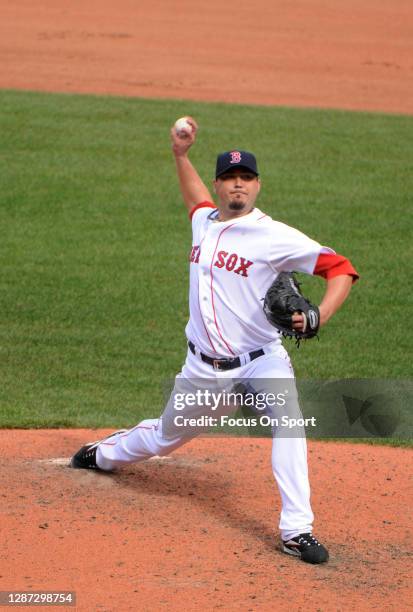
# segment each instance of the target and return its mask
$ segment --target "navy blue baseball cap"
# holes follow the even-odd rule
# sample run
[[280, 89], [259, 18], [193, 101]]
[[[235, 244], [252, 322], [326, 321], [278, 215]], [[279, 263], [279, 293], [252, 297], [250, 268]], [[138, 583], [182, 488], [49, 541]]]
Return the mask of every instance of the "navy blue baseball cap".
[[259, 174], [255, 156], [249, 152], [241, 150], [233, 150], [219, 154], [217, 158], [215, 178], [217, 178], [224, 173], [234, 168], [244, 168], [258, 176]]

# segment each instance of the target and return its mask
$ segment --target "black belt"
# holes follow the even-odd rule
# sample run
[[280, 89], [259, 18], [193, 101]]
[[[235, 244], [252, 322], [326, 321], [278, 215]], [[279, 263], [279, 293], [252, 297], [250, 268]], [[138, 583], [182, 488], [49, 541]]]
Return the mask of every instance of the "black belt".
[[[236, 357], [227, 359], [216, 359], [208, 356], [202, 353], [199, 353], [201, 360], [210, 365], [216, 370], [228, 370], [240, 367], [241, 363], [240, 357]], [[253, 351], [249, 353], [250, 361], [252, 361], [261, 356], [265, 354], [264, 350], [260, 349], [259, 350]], [[195, 345], [190, 341], [188, 341], [188, 345], [191, 351], [194, 355], [196, 354]]]

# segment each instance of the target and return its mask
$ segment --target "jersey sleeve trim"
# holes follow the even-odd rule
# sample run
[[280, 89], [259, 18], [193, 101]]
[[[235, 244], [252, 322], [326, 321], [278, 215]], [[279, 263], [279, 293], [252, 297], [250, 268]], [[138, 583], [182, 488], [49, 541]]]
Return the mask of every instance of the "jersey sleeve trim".
[[216, 205], [211, 202], [205, 201], [198, 204], [193, 207], [192, 208], [189, 213], [189, 218], [191, 221], [194, 214], [197, 210], [198, 210], [202, 208], [210, 208], [214, 209], [217, 208]]
[[320, 276], [328, 280], [340, 275], [349, 275], [353, 277], [353, 284], [359, 277], [359, 275], [348, 259], [342, 255], [327, 253], [321, 253], [318, 257], [313, 274]]

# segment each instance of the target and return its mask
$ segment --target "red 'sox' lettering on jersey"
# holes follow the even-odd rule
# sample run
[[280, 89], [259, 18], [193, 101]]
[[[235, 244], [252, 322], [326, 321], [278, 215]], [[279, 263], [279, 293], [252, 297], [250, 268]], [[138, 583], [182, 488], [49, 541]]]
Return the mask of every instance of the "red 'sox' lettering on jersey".
[[245, 277], [248, 277], [248, 269], [253, 263], [252, 261], [246, 260], [242, 257], [240, 257], [240, 264], [239, 266], [234, 272], [241, 275]]
[[228, 258], [226, 264], [226, 268], [228, 271], [232, 271], [234, 268], [238, 260], [238, 255], [234, 253], [232, 253]]
[[244, 277], [248, 277], [248, 269], [253, 265], [252, 261], [247, 260], [243, 257], [238, 256], [236, 253], [229, 254], [225, 251], [218, 251], [214, 266], [218, 268], [224, 268], [229, 271], [234, 271], [234, 273], [238, 274]]
[[194, 246], [192, 246], [192, 247], [189, 259], [191, 263], [197, 263], [199, 262], [200, 252], [200, 246], [196, 245]]
[[214, 264], [215, 266], [219, 268], [223, 268], [225, 265], [225, 258], [227, 257], [228, 253], [229, 252], [223, 251], [219, 251], [217, 255], [217, 258]]

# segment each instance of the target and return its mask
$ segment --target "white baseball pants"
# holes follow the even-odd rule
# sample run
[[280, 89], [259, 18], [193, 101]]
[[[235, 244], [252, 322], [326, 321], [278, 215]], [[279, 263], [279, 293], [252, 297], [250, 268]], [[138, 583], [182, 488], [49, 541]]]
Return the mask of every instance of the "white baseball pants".
[[[112, 470], [130, 463], [142, 461], [152, 457], [167, 455], [193, 438], [197, 434], [177, 431], [173, 436], [162, 434], [165, 427], [165, 416], [177, 390], [182, 390], [182, 383], [187, 384], [200, 379], [213, 381], [224, 388], [234, 379], [250, 380], [252, 384], [272, 379], [288, 379], [290, 387], [295, 389], [294, 374], [288, 354], [281, 344], [271, 343], [265, 347], [264, 355], [237, 368], [221, 372], [213, 369], [210, 365], [203, 362], [198, 354], [194, 355], [189, 349], [182, 371], [175, 379], [175, 386], [163, 415], [157, 419], [146, 419], [133, 428], [124, 433], [116, 435], [101, 443], [97, 450], [97, 465], [104, 470]], [[307, 462], [307, 449], [304, 429], [300, 427], [300, 432], [287, 437], [278, 427], [273, 432], [272, 455], [272, 469], [281, 497], [282, 507], [279, 525], [282, 539], [286, 540], [299, 534], [312, 531], [313, 514], [310, 503], [310, 491]], [[299, 414], [298, 400], [294, 398], [295, 405], [291, 414]], [[195, 407], [190, 415], [199, 416], [200, 409]], [[211, 414], [210, 410], [206, 410], [204, 405], [201, 414]]]

